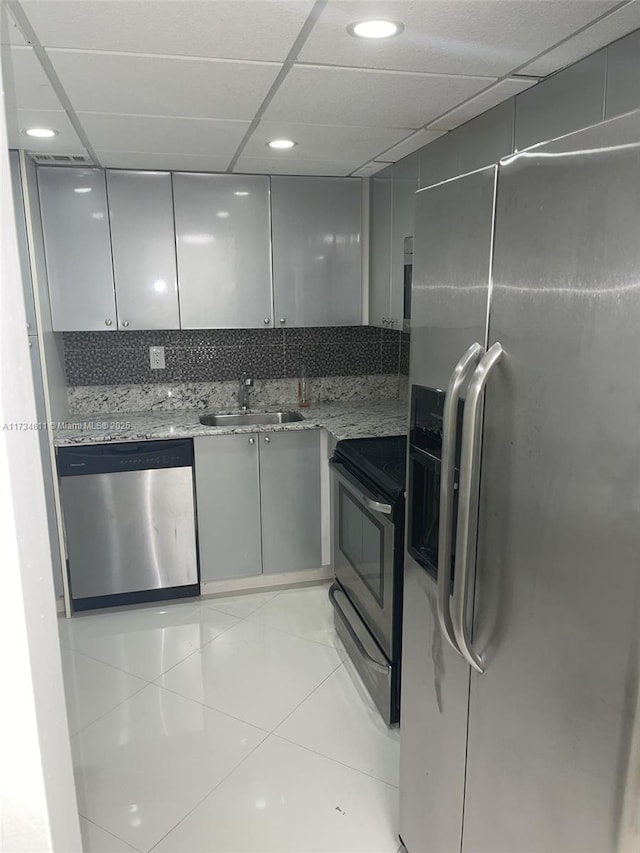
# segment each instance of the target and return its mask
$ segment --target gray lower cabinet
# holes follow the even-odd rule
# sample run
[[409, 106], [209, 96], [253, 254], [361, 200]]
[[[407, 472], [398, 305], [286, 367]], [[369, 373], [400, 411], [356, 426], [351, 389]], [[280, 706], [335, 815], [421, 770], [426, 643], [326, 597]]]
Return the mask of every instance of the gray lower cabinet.
[[321, 567], [321, 499], [320, 476], [320, 430], [292, 430], [260, 435], [260, 472], [261, 484], [263, 573], [268, 574]]
[[194, 443], [197, 517], [201, 582], [260, 574], [262, 569], [259, 474], [259, 448], [257, 435], [240, 434], [196, 437]]
[[275, 326], [322, 326], [357, 325], [362, 322], [361, 212], [362, 181], [358, 178], [292, 177], [274, 176], [271, 181]]
[[316, 568], [321, 564], [320, 429], [279, 432], [195, 437], [194, 444], [200, 569], [202, 582]]

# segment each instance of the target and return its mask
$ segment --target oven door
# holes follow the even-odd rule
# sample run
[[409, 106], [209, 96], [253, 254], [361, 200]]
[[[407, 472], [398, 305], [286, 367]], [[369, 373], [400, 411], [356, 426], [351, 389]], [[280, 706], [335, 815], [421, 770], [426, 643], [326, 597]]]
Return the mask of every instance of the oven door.
[[338, 460], [332, 459], [331, 464], [333, 487], [333, 513], [332, 542], [334, 570], [337, 579], [389, 660], [393, 659], [394, 537], [393, 507], [386, 499], [375, 494]]

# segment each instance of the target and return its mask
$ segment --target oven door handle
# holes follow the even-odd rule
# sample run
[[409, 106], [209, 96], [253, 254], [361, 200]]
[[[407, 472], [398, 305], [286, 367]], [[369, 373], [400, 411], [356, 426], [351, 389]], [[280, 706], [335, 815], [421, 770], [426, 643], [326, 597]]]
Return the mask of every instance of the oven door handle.
[[332, 604], [341, 616], [341, 619], [350, 637], [362, 658], [373, 668], [387, 676], [389, 671], [389, 666], [381, 663], [373, 658], [365, 648], [362, 642], [353, 628], [347, 616], [341, 606], [336, 596], [338, 589], [335, 583], [329, 588], [329, 597]]
[[348, 486], [353, 493], [356, 494], [363, 504], [369, 509], [375, 512], [387, 515], [391, 515], [393, 510], [392, 506], [387, 503], [379, 501], [375, 495], [355, 477], [348, 472], [339, 462], [330, 459], [330, 465], [333, 473]]
[[458, 406], [462, 390], [484, 353], [484, 348], [477, 342], [469, 347], [459, 360], [451, 375], [446, 392], [443, 414], [438, 544], [437, 588], [437, 612], [439, 624], [444, 635], [453, 649], [462, 656], [462, 652], [456, 639], [450, 606], [452, 563], [453, 517], [455, 486], [455, 462]]

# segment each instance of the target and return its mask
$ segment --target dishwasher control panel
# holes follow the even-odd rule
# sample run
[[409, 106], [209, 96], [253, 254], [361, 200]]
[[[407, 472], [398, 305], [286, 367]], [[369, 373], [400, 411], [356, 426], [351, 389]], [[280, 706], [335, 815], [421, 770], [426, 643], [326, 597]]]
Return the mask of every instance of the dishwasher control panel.
[[191, 467], [193, 463], [193, 444], [192, 439], [102, 444], [60, 447], [57, 454], [58, 472], [61, 477], [83, 475], [181, 467]]

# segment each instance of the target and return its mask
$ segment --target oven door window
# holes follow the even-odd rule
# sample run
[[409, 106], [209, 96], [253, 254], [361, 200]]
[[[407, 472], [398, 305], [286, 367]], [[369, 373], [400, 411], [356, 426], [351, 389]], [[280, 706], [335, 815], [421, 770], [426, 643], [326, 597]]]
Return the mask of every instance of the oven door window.
[[338, 492], [339, 508], [339, 523], [338, 527], [339, 547], [342, 554], [349, 562], [382, 609], [384, 605], [384, 547], [385, 527], [357, 499], [357, 498], [340, 483]]
[[[427, 453], [411, 448], [409, 455], [409, 499], [408, 550], [412, 557], [435, 578], [437, 578], [439, 522], [440, 478], [441, 462]], [[454, 516], [452, 528], [455, 532], [457, 515], [457, 483], [458, 477], [456, 472], [455, 482], [456, 490], [454, 501]], [[455, 556], [452, 550], [452, 563]]]

